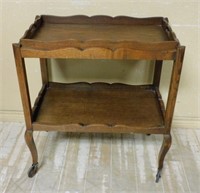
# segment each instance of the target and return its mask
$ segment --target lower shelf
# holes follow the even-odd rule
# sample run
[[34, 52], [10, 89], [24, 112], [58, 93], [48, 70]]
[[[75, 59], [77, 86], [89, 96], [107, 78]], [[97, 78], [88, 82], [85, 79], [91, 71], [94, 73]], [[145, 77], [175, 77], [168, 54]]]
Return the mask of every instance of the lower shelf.
[[115, 83], [116, 84], [98, 83], [73, 83], [69, 84], [55, 83], [49, 83], [49, 86], [42, 91], [39, 96], [35, 105], [33, 128], [35, 130], [53, 130], [75, 132], [118, 132], [123, 133], [127, 132], [152, 133], [164, 133], [164, 123], [162, 101], [159, 97], [159, 94], [152, 85], [142, 86], [134, 86]]

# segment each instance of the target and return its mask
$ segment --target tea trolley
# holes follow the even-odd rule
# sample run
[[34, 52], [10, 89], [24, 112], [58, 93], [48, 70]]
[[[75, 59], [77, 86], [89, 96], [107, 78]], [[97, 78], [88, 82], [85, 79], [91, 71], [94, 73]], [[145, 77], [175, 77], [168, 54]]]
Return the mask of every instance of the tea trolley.
[[[109, 16], [94, 16], [90, 17], [81, 15], [62, 17], [56, 16], [42, 15], [36, 17], [34, 22], [25, 33], [18, 43], [14, 43], [13, 47], [20, 90], [26, 126], [25, 139], [32, 156], [32, 165], [28, 173], [28, 177], [33, 177], [36, 173], [38, 169], [38, 156], [33, 137], [33, 131], [52, 131], [75, 132], [126, 133], [163, 134], [163, 140], [158, 159], [158, 171], [156, 175], [156, 182], [158, 182], [162, 171], [164, 159], [171, 145], [172, 138], [170, 132], [184, 55], [185, 47], [181, 45], [175, 34], [170, 26], [167, 18], [160, 17], [144, 18], [136, 18], [124, 16], [111, 17]], [[49, 78], [47, 60], [52, 58], [79, 59], [90, 59], [95, 62], [95, 59], [122, 60], [148, 60], [155, 61], [154, 71], [152, 83], [147, 85], [131, 85], [119, 83], [110, 84], [101, 82], [97, 83], [78, 82], [76, 83], [64, 83], [52, 82]], [[25, 58], [39, 58], [40, 62], [42, 81], [42, 86], [33, 106], [31, 105], [25, 63]], [[163, 60], [172, 60], [173, 64], [167, 102], [165, 106], [164, 104], [159, 89]]]

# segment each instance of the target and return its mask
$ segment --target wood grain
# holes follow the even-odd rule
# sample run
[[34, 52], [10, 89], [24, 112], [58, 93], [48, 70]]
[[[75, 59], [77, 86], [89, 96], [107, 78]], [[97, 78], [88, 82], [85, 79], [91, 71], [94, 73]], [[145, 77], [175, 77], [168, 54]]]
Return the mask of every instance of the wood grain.
[[[169, 51], [163, 50], [155, 50], [151, 51], [152, 47], [148, 45], [149, 49], [150, 50], [140, 50], [129, 48], [118, 48], [114, 50], [113, 50], [109, 48], [104, 48], [104, 46], [103, 45], [95, 47], [83, 48], [85, 49], [76, 48], [72, 47], [60, 49], [56, 49], [55, 47], [59, 46], [58, 45], [57, 43], [51, 43], [50, 49], [51, 45], [56, 50], [42, 50], [38, 48], [36, 49], [30, 49], [22, 48], [21, 51], [22, 57], [31, 58], [63, 58], [68, 59], [66, 58], [73, 59], [114, 59], [133, 60], [135, 59], [140, 60], [144, 59], [149, 60], [171, 60], [175, 59], [176, 51], [175, 49]], [[137, 43], [133, 45], [136, 47]], [[162, 45], [159, 46], [162, 47]]]
[[164, 122], [157, 96], [152, 86], [135, 86], [119, 84], [93, 83], [94, 84], [84, 83], [65, 84], [57, 83], [50, 83], [45, 95], [43, 101], [33, 124], [33, 129], [42, 128], [46, 130], [50, 129], [51, 131], [52, 126], [60, 129], [64, 127], [69, 131], [78, 131], [89, 132], [94, 127], [100, 127], [102, 132], [107, 131], [102, 127], [105, 127], [113, 132], [117, 132], [119, 131], [118, 127], [123, 128], [120, 132], [130, 132], [132, 126], [132, 131], [139, 129], [148, 130], [145, 132], [151, 131], [155, 129], [155, 132], [164, 128]]
[[20, 44], [24, 49], [49, 50], [61, 49], [68, 48], [74, 48], [83, 49], [99, 47], [114, 50], [118, 48], [128, 48], [138, 50], [175, 50], [179, 44], [178, 40], [172, 35], [174, 34], [171, 28], [166, 23], [166, 19], [161, 17], [153, 18], [134, 18], [121, 16], [113, 18], [108, 16], [96, 16], [92, 17], [82, 16], [62, 17], [48, 16], [41, 16], [36, 18], [35, 23], [31, 25], [24, 35], [20, 40]]

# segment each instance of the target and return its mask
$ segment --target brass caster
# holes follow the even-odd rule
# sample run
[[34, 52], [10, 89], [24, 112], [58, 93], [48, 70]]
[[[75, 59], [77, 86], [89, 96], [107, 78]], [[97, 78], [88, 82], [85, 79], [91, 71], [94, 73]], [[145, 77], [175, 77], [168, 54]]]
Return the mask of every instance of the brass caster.
[[34, 164], [32, 164], [32, 165], [28, 172], [28, 177], [31, 178], [37, 173], [38, 169], [38, 163]]

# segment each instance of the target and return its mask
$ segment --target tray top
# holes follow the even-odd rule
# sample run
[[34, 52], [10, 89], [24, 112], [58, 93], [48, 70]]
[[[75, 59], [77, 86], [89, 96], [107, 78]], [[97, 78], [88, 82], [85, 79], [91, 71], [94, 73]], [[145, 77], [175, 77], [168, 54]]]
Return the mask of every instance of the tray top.
[[25, 47], [37, 49], [49, 50], [69, 47], [73, 47], [82, 49], [90, 47], [106, 47], [111, 49], [122, 48], [145, 49], [145, 48], [152, 49], [175, 49], [179, 43], [174, 33], [168, 23], [167, 18], [158, 17], [152, 18], [145, 18], [141, 19], [122, 16], [118, 17], [100, 16], [86, 17], [88, 16], [75, 16], [67, 17], [47, 16], [43, 15], [41, 16], [37, 16], [35, 21], [26, 32], [20, 41], [20, 44]]
[[136, 25], [138, 26], [118, 25], [109, 25], [103, 24], [99, 25], [91, 24], [93, 25], [87, 24], [58, 24], [44, 23], [38, 31], [33, 35], [32, 39], [39, 41], [44, 41], [50, 42], [54, 41], [73, 40], [78, 40], [83, 42], [93, 40], [97, 40], [117, 42], [124, 41], [131, 41], [152, 42], [158, 42], [165, 41], [169, 40], [169, 39], [160, 26], [144, 26]]

